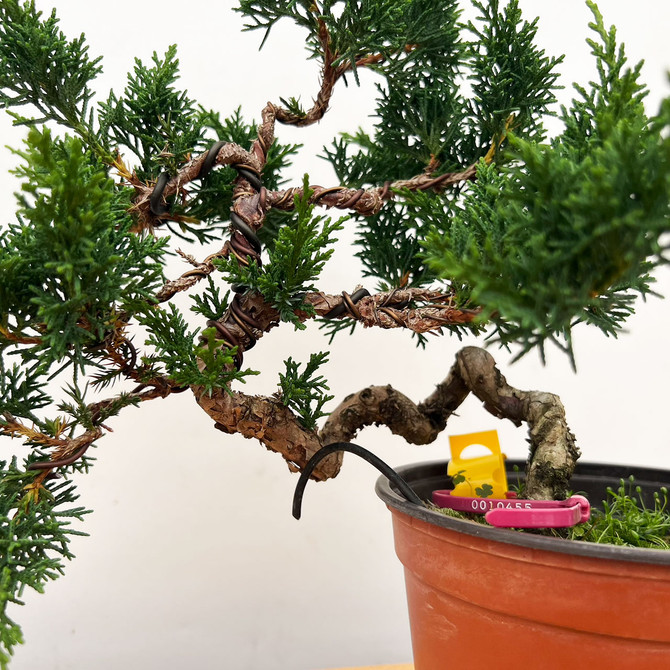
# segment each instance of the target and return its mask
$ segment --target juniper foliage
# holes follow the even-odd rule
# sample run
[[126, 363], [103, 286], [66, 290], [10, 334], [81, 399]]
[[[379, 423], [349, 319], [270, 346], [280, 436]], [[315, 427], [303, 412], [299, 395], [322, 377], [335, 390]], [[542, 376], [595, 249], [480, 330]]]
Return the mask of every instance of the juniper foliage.
[[92, 138], [92, 109], [90, 105], [93, 95], [91, 84], [101, 70], [100, 57], [90, 59], [84, 35], [70, 41], [58, 27], [58, 19], [54, 10], [47, 19], [43, 19], [33, 2], [21, 4], [15, 0], [3, 0], [0, 4], [0, 106], [9, 107], [29, 106], [39, 113], [38, 117], [24, 117], [17, 114], [15, 118], [18, 123], [30, 124], [50, 120], [54, 120]]
[[201, 143], [204, 128], [196, 112], [195, 103], [187, 97], [186, 92], [178, 90], [174, 85], [178, 78], [179, 64], [176, 45], [171, 45], [162, 59], [154, 52], [152, 56], [152, 66], [148, 67], [136, 58], [133, 73], [129, 74], [127, 87], [122, 95], [118, 97], [112, 90], [106, 102], [100, 104], [100, 121], [101, 131], [113, 145], [122, 150], [130, 150], [140, 160], [136, 172], [140, 178], [146, 178], [165, 170], [173, 174], [177, 171], [178, 166], [184, 163], [189, 152]]
[[[22, 333], [39, 331], [40, 344], [22, 352], [23, 360], [39, 360], [43, 371], [66, 360], [83, 370], [87, 363], [86, 349], [102, 342], [114, 325], [121, 312], [130, 310], [129, 301], [148, 298], [163, 280], [161, 259], [167, 241], [134, 235], [131, 230], [133, 222], [127, 211], [130, 205], [128, 193], [117, 189], [95, 157], [87, 151], [78, 138], [53, 138], [50, 130], [33, 128], [28, 134], [25, 150], [17, 152], [24, 161], [16, 171], [22, 182], [22, 190], [18, 197], [18, 222], [10, 225], [0, 238], [0, 268], [3, 276], [0, 291], [0, 327]], [[7, 340], [0, 344], [3, 348], [12, 340]]]
[[[256, 125], [245, 122], [238, 108], [227, 119], [198, 105], [178, 86], [179, 64], [174, 46], [162, 57], [154, 54], [149, 65], [136, 60], [125, 90], [94, 103], [94, 80], [101, 70], [101, 58], [91, 56], [84, 35], [70, 40], [60, 29], [55, 11], [45, 18], [32, 1], [2, 0], [0, 7], [0, 103], [18, 124], [30, 127], [23, 148], [15, 150], [21, 161], [16, 173], [21, 182], [16, 219], [0, 229], [0, 434], [23, 438], [30, 449], [21, 467], [18, 462], [2, 470], [2, 504], [13, 501], [6, 487], [17, 480], [13, 473], [22, 471], [26, 486], [37, 474], [26, 469], [33, 461], [48, 458], [49, 444], [99, 426], [140, 399], [126, 387], [129, 369], [140, 386], [166, 380], [175, 385], [197, 385], [206, 393], [244, 379], [252, 371], [236, 371], [233, 351], [221, 347], [207, 330], [190, 326], [184, 314], [172, 304], [165, 308], [156, 305], [155, 294], [165, 282], [164, 266], [171, 249], [168, 235], [141, 233], [131, 212], [133, 192], [122, 179], [132, 176], [152, 184], [163, 171], [173, 174], [189, 157], [220, 139], [248, 146], [256, 135]], [[74, 500], [72, 473], [87, 470], [93, 459], [85, 457], [63, 471], [66, 493], [53, 497], [54, 487], [40, 486], [33, 491], [34, 504], [21, 504], [21, 524], [3, 520], [3, 527], [25, 550], [25, 571], [20, 575], [10, 553], [3, 571], [0, 623], [0, 667], [4, 668], [21, 633], [4, 606], [20, 602], [20, 592], [28, 586], [39, 591], [62, 571], [62, 559], [72, 557], [67, 547], [71, 527], [58, 519], [68, 500]], [[166, 226], [175, 238], [202, 243], [222, 237], [230, 211], [235, 170], [227, 168], [214, 171], [206, 184], [197, 185], [187, 203], [172, 203], [181, 223]], [[275, 189], [298, 146], [275, 143], [270, 147], [263, 183]], [[194, 311], [216, 319], [227, 304], [227, 291], [219, 284], [191, 297]], [[129, 331], [147, 328], [143, 352]], [[98, 393], [111, 387], [115, 394], [101, 403]], [[47, 526], [41, 520], [49, 513], [55, 521]]]
[[324, 405], [335, 397], [326, 393], [329, 389], [325, 376], [316, 374], [318, 369], [328, 361], [328, 352], [320, 352], [312, 355], [301, 372], [299, 364], [290, 357], [285, 362], [285, 372], [280, 374], [280, 390], [279, 397], [282, 403], [294, 411], [306, 428], [312, 430], [316, 428], [317, 422], [320, 418], [327, 415], [323, 410]]
[[588, 87], [577, 86], [578, 98], [560, 112], [565, 130], [546, 144], [515, 135], [510, 138], [507, 165], [479, 165], [477, 180], [461, 203], [448, 211], [425, 198], [415, 199], [429, 216], [433, 227], [426, 239], [427, 260], [431, 268], [446, 278], [466, 284], [474, 302], [484, 306], [486, 317], [496, 324], [494, 336], [504, 343], [521, 343], [521, 354], [552, 340], [571, 354], [571, 329], [580, 322], [592, 324], [615, 337], [634, 308], [635, 294], [646, 295], [653, 281], [652, 268], [668, 261], [660, 238], [668, 229], [669, 160], [668, 107], [665, 102], [657, 116], [647, 117], [642, 101], [647, 91], [639, 80], [641, 63], [627, 70], [623, 46], [617, 45], [615, 29], [607, 30], [596, 6], [589, 1], [595, 19], [590, 25], [596, 36], [589, 40], [600, 77]]
[[74, 493], [74, 485], [68, 481], [38, 487], [34, 480], [34, 473], [27, 473], [14, 458], [10, 463], [0, 460], [0, 624], [0, 667], [7, 668], [14, 646], [23, 642], [20, 626], [9, 616], [8, 605], [22, 605], [21, 597], [27, 587], [43, 592], [46, 583], [55, 579], [63, 573], [65, 560], [71, 560], [73, 556], [69, 547], [71, 537], [85, 534], [71, 526], [73, 521], [81, 521], [87, 510], [80, 506], [74, 506], [78, 496]]
[[[409, 178], [427, 169], [437, 174], [461, 169], [486, 154], [492, 142], [500, 142], [510, 124], [518, 136], [533, 139], [542, 135], [542, 122], [555, 98], [558, 58], [550, 58], [534, 44], [537, 26], [524, 20], [515, 0], [502, 7], [497, 0], [491, 3], [473, 3], [479, 15], [475, 23], [460, 24], [458, 2], [430, 3], [403, 3], [408, 15], [416, 16], [416, 20], [402, 22], [406, 44], [419, 44], [418, 48], [407, 53], [399, 46], [403, 40], [398, 38], [395, 51], [380, 69], [386, 80], [379, 88], [374, 136], [359, 129], [355, 134], [344, 134], [324, 151], [342, 182], [358, 186]], [[431, 214], [400, 204], [365, 220], [359, 217], [358, 254], [368, 276], [376, 277], [380, 288], [395, 287], [402, 280], [414, 287], [434, 282], [435, 272], [430, 270], [420, 252], [425, 235], [422, 223]], [[440, 201], [448, 212], [461, 195], [459, 188]], [[429, 21], [419, 21], [426, 7], [437, 5], [439, 9], [432, 13]], [[403, 259], [399, 265], [392, 258]]]
[[269, 254], [269, 262], [260, 267], [255, 261], [246, 267], [231, 259], [217, 262], [229, 282], [259, 291], [278, 312], [282, 321], [290, 322], [298, 329], [304, 329], [300, 314], [313, 315], [314, 309], [303, 300], [305, 291], [317, 291], [316, 282], [325, 264], [333, 253], [334, 233], [341, 228], [346, 217], [334, 220], [322, 215], [314, 215], [314, 206], [308, 202], [313, 191], [309, 187], [308, 176], [304, 175], [301, 195], [296, 195], [293, 220], [280, 229]]

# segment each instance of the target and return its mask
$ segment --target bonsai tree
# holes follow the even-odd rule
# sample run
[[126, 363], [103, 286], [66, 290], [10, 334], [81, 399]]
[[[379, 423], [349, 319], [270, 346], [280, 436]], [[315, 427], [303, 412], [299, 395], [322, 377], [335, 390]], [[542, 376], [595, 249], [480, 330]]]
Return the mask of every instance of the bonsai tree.
[[[200, 105], [179, 87], [176, 48], [136, 63], [124, 89], [96, 102], [92, 84], [103, 67], [82, 38], [63, 35], [55, 13], [45, 17], [32, 2], [0, 0], [0, 99], [15, 123], [26, 127], [25, 145], [19, 149], [17, 219], [4, 226], [0, 240], [0, 434], [26, 444], [21, 456], [3, 461], [0, 483], [3, 555], [0, 657], [4, 666], [22, 633], [8, 610], [28, 587], [38, 590], [62, 572], [75, 519], [87, 513], [77, 502], [74, 477], [89, 470], [92, 452], [122, 413], [141, 411], [148, 401], [188, 392], [219, 431], [251, 438], [283, 456], [292, 472], [301, 470], [324, 445], [351, 441], [364, 426], [383, 424], [412, 444], [434, 441], [467, 395], [474, 394], [494, 416], [528, 424], [530, 447], [526, 494], [538, 498], [565, 497], [579, 452], [557, 395], [519, 390], [507, 383], [487, 349], [468, 347], [457, 353], [445, 378], [418, 405], [392, 386], [368, 386], [336, 403], [322, 371], [329, 347], [300, 361], [301, 330], [318, 319], [329, 338], [356, 337], [361, 327], [408, 330], [419, 348], [434, 334], [481, 334], [489, 342], [518, 347], [519, 357], [555, 344], [572, 360], [572, 329], [586, 323], [615, 336], [633, 312], [635, 297], [649, 294], [654, 268], [664, 262], [661, 236], [667, 231], [670, 102], [649, 117], [643, 105], [646, 89], [593, 2], [590, 46], [599, 76], [577, 86], [573, 103], [555, 110], [559, 58], [550, 57], [535, 44], [537, 25], [522, 18], [517, 2], [471, 2], [476, 18], [465, 21], [455, 1], [389, 0], [382, 2], [278, 2], [239, 0], [248, 29], [268, 34], [278, 21], [291, 20], [304, 30], [308, 55], [320, 64], [319, 88], [309, 106], [294, 98], [271, 101], [249, 120], [239, 110], [225, 117]], [[299, 147], [281, 140], [283, 126], [305, 127], [320, 122], [342, 83], [354, 84], [369, 70], [379, 81], [374, 133], [352, 128], [325, 147], [310, 147], [332, 163], [331, 184], [286, 183], [284, 176]], [[281, 322], [294, 326], [295, 353], [286, 360], [275, 394], [261, 396], [243, 392], [247, 376], [261, 372], [247, 366], [245, 352], [265, 345]], [[356, 227], [356, 252], [365, 274], [335, 294], [320, 290], [319, 279], [341, 230]], [[325, 481], [340, 472], [341, 453], [320, 462], [312, 476]], [[545, 127], [549, 119], [561, 126], [550, 138]]]

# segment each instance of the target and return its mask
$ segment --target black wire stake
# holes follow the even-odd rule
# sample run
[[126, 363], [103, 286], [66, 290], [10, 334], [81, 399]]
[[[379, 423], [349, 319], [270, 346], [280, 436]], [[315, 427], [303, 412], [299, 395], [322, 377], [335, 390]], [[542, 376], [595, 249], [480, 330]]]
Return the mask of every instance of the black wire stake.
[[336, 442], [323, 447], [311, 457], [301, 474], [294, 493], [292, 511], [294, 518], [300, 519], [301, 515], [302, 501], [305, 488], [313, 471], [321, 461], [334, 453], [341, 451], [348, 452], [360, 457], [378, 470], [397, 487], [402, 495], [410, 502], [423, 506], [424, 504], [422, 500], [405, 480], [392, 468], [372, 452], [356, 444], [344, 442]]

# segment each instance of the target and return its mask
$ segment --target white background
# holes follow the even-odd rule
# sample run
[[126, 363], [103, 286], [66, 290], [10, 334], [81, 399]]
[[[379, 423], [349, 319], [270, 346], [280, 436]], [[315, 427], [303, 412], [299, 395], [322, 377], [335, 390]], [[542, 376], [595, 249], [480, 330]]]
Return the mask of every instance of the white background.
[[[220, 433], [187, 393], [125, 411], [99, 446], [96, 466], [80, 482], [81, 502], [95, 510], [85, 524], [91, 536], [73, 542], [76, 558], [63, 578], [48, 586], [46, 595], [26, 594], [26, 607], [14, 611], [28, 643], [17, 651], [12, 670], [224, 668], [234, 670], [317, 670], [323, 668], [409, 661], [411, 656], [401, 567], [393, 552], [389, 513], [372, 492], [377, 472], [350, 457], [336, 481], [307, 487], [303, 519], [296, 523], [289, 513], [295, 480], [280, 458], [253, 442]], [[55, 4], [68, 37], [86, 32], [93, 55], [103, 54], [105, 71], [97, 85], [104, 98], [111, 87], [120, 92], [136, 55], [148, 62], [153, 50], [164, 53], [169, 44], [178, 43], [183, 85], [197, 102], [227, 114], [241, 104], [247, 119], [257, 119], [265, 101], [300, 95], [306, 105], [319, 88], [317, 64], [303, 61], [304, 36], [287, 24], [278, 26], [259, 55], [260, 33], [241, 33], [242, 18], [231, 11], [231, 2], [151, 2], [62, 0], [56, 3], [37, 0], [38, 7], [48, 12]], [[576, 332], [577, 376], [559, 351], [552, 351], [544, 368], [533, 354], [510, 367], [506, 353], [493, 351], [511, 384], [559, 393], [586, 460], [670, 467], [666, 397], [661, 393], [670, 368], [665, 346], [670, 319], [666, 302], [651, 298], [629, 322], [629, 332], [614, 341], [596, 332]], [[368, 384], [392, 384], [418, 402], [445, 376], [460, 343], [449, 337], [432, 339], [426, 353], [416, 349], [406, 332], [358, 331], [353, 339], [342, 337], [333, 344], [327, 376], [337, 399]], [[650, 110], [669, 92], [665, 73], [670, 64], [667, 42], [670, 5], [656, 0], [601, 2], [607, 23], [616, 23], [632, 60], [645, 59], [644, 77], [651, 87]], [[299, 141], [306, 147], [289, 175], [297, 181], [308, 171], [312, 183], [335, 184], [327, 163], [314, 157], [337, 132], [372, 125], [373, 78], [364, 72], [362, 89], [338, 87], [328, 115], [318, 126], [303, 130], [277, 129], [282, 142]], [[528, 18], [540, 12], [540, 42], [550, 55], [565, 53], [563, 101], [571, 98], [570, 82], [594, 76], [586, 42], [589, 13], [582, 1], [545, 3], [521, 2]], [[271, 332], [244, 360], [266, 374], [247, 383], [247, 392], [272, 393], [284, 358], [305, 359], [328, 344], [316, 327], [297, 334], [288, 325]], [[393, 465], [449, 457], [446, 434], [432, 446], [410, 446], [384, 429], [369, 428], [357, 440]], [[496, 421], [471, 399], [448, 427], [451, 434], [497, 428], [509, 457], [525, 457], [525, 431]], [[346, 231], [320, 288], [334, 293], [352, 289], [360, 280], [360, 268], [351, 250], [352, 231]], [[0, 224], [13, 218], [15, 182], [5, 174], [15, 159], [4, 149], [0, 154]], [[0, 144], [17, 145], [24, 132], [0, 117]], [[670, 275], [659, 272], [659, 291], [668, 294]], [[174, 277], [185, 269], [177, 266], [169, 270]]]

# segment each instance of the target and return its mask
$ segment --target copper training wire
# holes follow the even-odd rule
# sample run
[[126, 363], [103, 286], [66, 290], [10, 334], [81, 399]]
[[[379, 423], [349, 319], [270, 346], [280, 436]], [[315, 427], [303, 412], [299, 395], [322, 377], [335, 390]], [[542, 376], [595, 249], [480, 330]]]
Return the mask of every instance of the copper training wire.
[[[243, 350], [252, 349], [258, 339], [257, 332], [263, 332], [263, 325], [246, 313], [241, 304], [242, 295], [246, 292], [247, 287], [238, 285], [232, 287], [236, 294], [230, 305], [230, 315], [235, 324], [244, 334], [249, 342], [244, 345], [228, 326], [216, 320], [207, 320], [207, 326], [215, 329], [216, 338], [229, 348], [236, 348], [235, 362], [238, 369], [242, 366]], [[233, 211], [230, 216], [232, 234], [226, 245], [241, 265], [248, 266], [252, 263], [262, 266], [262, 244], [255, 231], [244, 221], [240, 215]], [[362, 317], [355, 304], [362, 298], [370, 295], [366, 289], [359, 289], [350, 295], [346, 292], [342, 292], [342, 303], [326, 314], [324, 319], [336, 318], [348, 313], [358, 320]], [[264, 204], [267, 192], [262, 183], [260, 172], [248, 164], [230, 164], [237, 172], [259, 195], [259, 201]], [[150, 199], [150, 211], [157, 217], [163, 216], [170, 211], [163, 203], [163, 192], [169, 180], [169, 174], [164, 172], [159, 175]], [[211, 146], [201, 166], [197, 177], [204, 180], [216, 165], [217, 158], [220, 150], [226, 145], [226, 141], [218, 141]], [[355, 204], [364, 194], [364, 190], [360, 189], [344, 203], [348, 207]], [[339, 186], [323, 190], [318, 197], [346, 190]], [[194, 268], [187, 275], [203, 274], [201, 270]], [[262, 153], [267, 154], [266, 146], [261, 142]], [[285, 195], [292, 198], [292, 192], [290, 188]]]
[[[229, 348], [236, 348], [235, 363], [237, 370], [241, 368], [243, 361], [243, 351], [253, 348], [258, 338], [253, 330], [263, 332], [263, 325], [244, 311], [240, 304], [241, 295], [248, 289], [242, 285], [233, 287], [236, 294], [230, 306], [230, 313], [234, 321], [250, 341], [244, 348], [237, 336], [223, 323], [217, 320], [207, 320], [206, 326], [214, 329], [216, 338]], [[262, 244], [254, 230], [235, 212], [231, 212], [231, 225], [233, 232], [228, 243], [229, 249], [242, 265], [248, 266], [254, 261], [257, 265], [262, 266], [261, 254]], [[170, 212], [170, 208], [164, 201], [163, 194], [170, 179], [170, 174], [165, 171], [159, 174], [149, 200], [150, 211], [158, 220]], [[371, 294], [365, 289], [361, 288], [350, 295], [346, 291], [342, 292], [342, 303], [328, 312], [323, 318], [330, 319], [349, 313], [356, 319], [360, 319], [361, 315], [355, 303]], [[247, 181], [254, 190], [258, 192], [261, 204], [264, 208], [267, 191], [263, 186], [260, 173], [254, 167], [244, 164], [231, 164], [239, 176]], [[84, 455], [94, 440], [91, 440], [68, 456], [60, 459], [36, 462], [28, 467], [33, 470], [49, 470], [72, 464]], [[218, 153], [227, 143], [219, 140], [211, 146], [200, 168], [198, 178], [204, 180], [215, 166]], [[123, 368], [128, 369], [136, 360], [136, 352], [130, 341], [125, 338], [123, 344], [129, 348], [130, 360]], [[342, 205], [347, 208], [354, 205], [364, 193], [364, 189], [360, 189]], [[317, 197], [321, 198], [327, 194], [347, 190], [342, 187], [335, 187], [323, 190]], [[186, 276], [204, 274], [200, 269], [194, 268]], [[267, 148], [261, 138], [262, 153], [267, 154]], [[284, 197], [292, 197], [293, 192], [289, 189]], [[185, 388], [175, 389], [176, 393], [187, 389]], [[385, 194], [388, 189], [388, 182], [385, 186]], [[206, 261], [217, 255], [213, 254]]]

